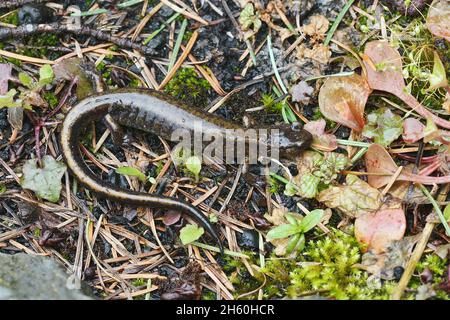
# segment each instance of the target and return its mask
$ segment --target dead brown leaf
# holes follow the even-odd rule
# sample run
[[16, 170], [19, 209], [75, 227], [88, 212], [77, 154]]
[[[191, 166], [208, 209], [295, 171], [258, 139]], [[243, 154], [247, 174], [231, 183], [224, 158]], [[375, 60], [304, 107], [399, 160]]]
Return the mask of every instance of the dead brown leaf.
[[356, 74], [350, 76], [340, 77], [329, 77], [322, 86], [319, 93], [319, 106], [322, 113], [326, 118], [346, 126], [357, 131], [361, 131], [365, 124], [363, 116], [366, 102], [371, 92], [369, 85], [363, 77]]

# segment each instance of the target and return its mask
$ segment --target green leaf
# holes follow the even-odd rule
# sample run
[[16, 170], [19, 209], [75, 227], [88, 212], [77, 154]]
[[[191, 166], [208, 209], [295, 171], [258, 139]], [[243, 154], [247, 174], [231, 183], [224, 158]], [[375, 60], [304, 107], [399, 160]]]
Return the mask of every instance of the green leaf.
[[178, 146], [175, 146], [171, 153], [171, 156], [175, 166], [179, 166], [186, 163], [186, 161], [191, 155], [191, 151], [181, 145], [176, 145]]
[[346, 176], [346, 185], [332, 186], [320, 192], [316, 198], [320, 202], [324, 203], [328, 208], [335, 208], [352, 217], [357, 217], [367, 212], [379, 209], [381, 205], [380, 193], [377, 189], [372, 187], [366, 182], [358, 178], [357, 176], [350, 174]]
[[293, 251], [296, 247], [300, 239], [302, 234], [300, 233], [296, 233], [298, 234], [293, 235], [289, 241], [286, 247], [286, 254], [289, 254], [293, 252]]
[[124, 167], [120, 167], [115, 170], [116, 172], [116, 173], [124, 175], [132, 176], [136, 177], [143, 182], [146, 182], [146, 175], [139, 170], [133, 167], [125, 166]]
[[27, 74], [23, 72], [20, 72], [18, 76], [19, 78], [20, 83], [24, 86], [30, 89], [33, 87], [33, 82], [34, 82], [32, 78]]
[[196, 180], [198, 180], [199, 174], [201, 170], [201, 161], [199, 157], [195, 156], [192, 156], [187, 159], [185, 164], [187, 169], [196, 176]]
[[39, 71], [40, 74], [39, 85], [43, 86], [52, 83], [54, 76], [53, 70], [51, 66], [47, 64], [43, 66], [42, 66]]
[[210, 214], [209, 217], [209, 221], [212, 223], [216, 223], [220, 220], [218, 220], [218, 216], [215, 214]]
[[17, 92], [15, 89], [11, 89], [5, 94], [7, 95], [0, 95], [0, 108], [7, 107], [20, 107], [21, 105], [21, 100], [14, 100], [14, 96], [15, 96]]
[[267, 238], [269, 241], [273, 239], [277, 239], [286, 238], [301, 231], [300, 227], [298, 225], [286, 224], [282, 224], [270, 230], [267, 234]]
[[447, 221], [449, 221], [450, 219], [450, 204], [447, 204], [447, 205], [444, 210], [443, 213], [444, 216]]
[[434, 53], [434, 63], [432, 75], [431, 73], [429, 77], [430, 86], [428, 89], [428, 91], [437, 89], [442, 87], [446, 87], [448, 85], [448, 81], [447, 81], [445, 68], [436, 51]]
[[285, 186], [284, 194], [288, 196], [292, 196], [296, 195], [298, 191], [298, 187], [293, 183], [291, 182], [287, 182]]
[[364, 128], [362, 132], [363, 136], [373, 139], [375, 143], [377, 143], [387, 147], [401, 135], [403, 131], [403, 125], [402, 120], [400, 116], [393, 113], [390, 109], [386, 108], [382, 108], [366, 116], [368, 121]]
[[253, 26], [253, 28], [252, 28], [255, 33], [260, 29], [262, 24], [258, 14], [255, 14], [253, 4], [251, 3], [247, 3], [241, 13], [239, 17], [239, 22], [241, 26], [243, 31], [247, 31], [248, 30]]
[[61, 188], [62, 188], [61, 179], [66, 170], [66, 166], [63, 162], [59, 162], [49, 155], [45, 155], [42, 160], [43, 168], [38, 168], [36, 159], [31, 159], [25, 162], [23, 169], [23, 176], [21, 180], [21, 186], [26, 189], [29, 189], [35, 192], [37, 196], [52, 202], [56, 202], [59, 200]]
[[324, 210], [320, 209], [315, 209], [306, 215], [301, 221], [299, 227], [301, 228], [302, 232], [306, 233], [307, 232], [316, 226], [322, 219], [324, 215]]
[[193, 242], [197, 240], [203, 235], [204, 231], [204, 229], [195, 225], [189, 224], [188, 224], [180, 230], [180, 238], [184, 246], [185, 245], [186, 245]]
[[314, 198], [316, 195], [318, 191], [318, 186], [320, 182], [320, 178], [310, 173], [305, 173], [307, 174], [304, 174], [300, 177], [300, 181], [298, 193], [301, 196], [305, 198]]
[[286, 213], [284, 216], [287, 221], [291, 224], [294, 225], [298, 225], [300, 221], [295, 215], [290, 213]]

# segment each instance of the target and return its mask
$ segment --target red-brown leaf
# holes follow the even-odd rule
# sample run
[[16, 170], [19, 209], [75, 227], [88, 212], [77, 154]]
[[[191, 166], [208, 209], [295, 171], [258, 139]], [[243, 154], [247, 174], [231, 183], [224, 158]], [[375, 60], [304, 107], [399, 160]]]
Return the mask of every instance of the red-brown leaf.
[[367, 99], [371, 92], [371, 90], [366, 80], [362, 77], [356, 74], [350, 76], [340, 77], [329, 77], [322, 86], [319, 93], [319, 106], [323, 115], [327, 118], [357, 131], [361, 131], [364, 126], [364, 110]]

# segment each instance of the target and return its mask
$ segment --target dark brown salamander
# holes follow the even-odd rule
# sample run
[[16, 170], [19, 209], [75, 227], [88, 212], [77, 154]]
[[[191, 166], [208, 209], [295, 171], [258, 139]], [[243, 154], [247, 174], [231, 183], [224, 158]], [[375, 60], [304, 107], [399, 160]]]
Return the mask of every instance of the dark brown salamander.
[[[139, 129], [147, 132], [151, 132], [167, 140], [171, 140], [173, 131], [179, 129], [194, 130], [194, 123], [201, 123], [203, 131], [215, 134], [225, 134], [226, 129], [244, 129], [239, 126], [220, 117], [188, 106], [160, 92], [147, 89], [122, 89], [89, 97], [81, 101], [68, 112], [62, 126], [61, 137], [61, 148], [67, 164], [73, 174], [80, 182], [100, 196], [106, 197], [119, 202], [143, 206], [178, 210], [189, 215], [205, 229], [215, 240], [222, 247], [220, 239], [217, 233], [204, 215], [192, 205], [178, 199], [119, 188], [101, 180], [92, 173], [84, 162], [79, 149], [79, 137], [81, 132], [89, 123], [107, 116], [119, 124]], [[310, 145], [312, 138], [310, 133], [296, 126], [286, 126], [279, 127], [280, 150], [282, 155], [289, 155], [292, 151], [296, 153]], [[244, 137], [239, 137], [239, 130], [235, 135], [226, 139], [242, 139], [249, 141]]]

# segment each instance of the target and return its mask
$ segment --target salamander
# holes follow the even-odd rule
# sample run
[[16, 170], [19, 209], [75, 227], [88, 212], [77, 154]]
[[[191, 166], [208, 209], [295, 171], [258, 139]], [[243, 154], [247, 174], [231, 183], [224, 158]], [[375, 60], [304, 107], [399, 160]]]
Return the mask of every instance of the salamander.
[[[76, 179], [99, 196], [123, 203], [151, 207], [177, 210], [188, 215], [198, 223], [211, 235], [222, 249], [222, 243], [217, 232], [205, 216], [196, 208], [190, 204], [179, 199], [129, 190], [115, 186], [96, 177], [84, 162], [79, 147], [80, 135], [90, 122], [103, 119], [109, 119], [109, 128], [120, 133], [120, 126], [126, 126], [153, 133], [164, 139], [173, 141], [173, 132], [178, 129], [183, 129], [190, 132], [196, 129], [195, 124], [200, 124], [203, 131], [212, 134], [221, 135], [227, 139], [243, 140], [248, 144], [249, 138], [240, 136], [245, 129], [236, 124], [218, 116], [187, 105], [163, 93], [148, 89], [131, 89], [127, 88], [93, 95], [81, 101], [70, 109], [63, 122], [60, 136], [61, 150], [68, 167]], [[311, 143], [312, 135], [295, 124], [276, 127], [282, 156], [291, 156], [308, 147]], [[230, 132], [234, 132], [230, 137]]]

